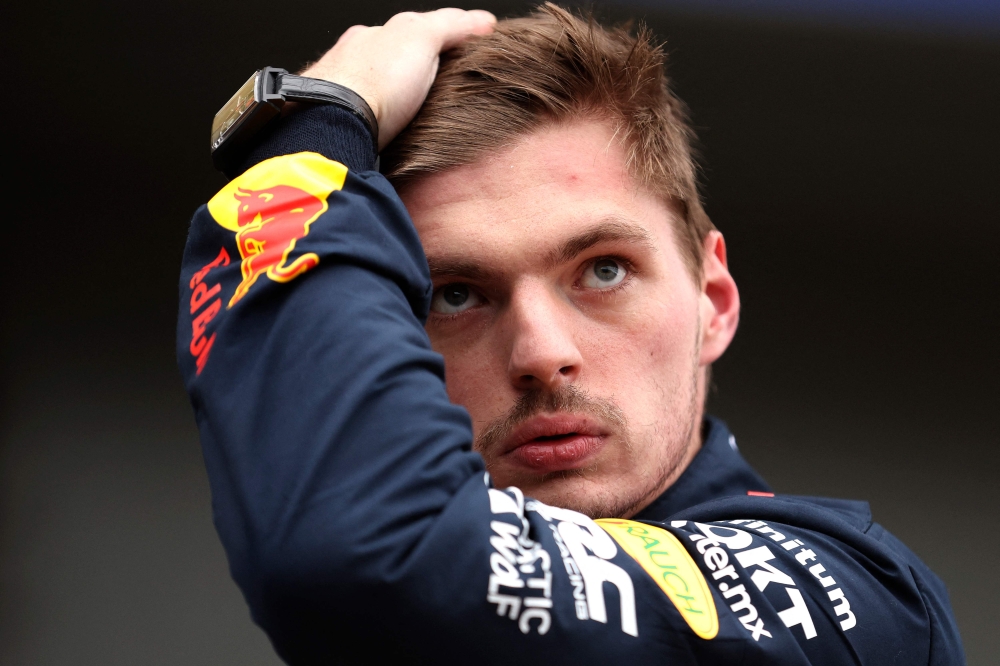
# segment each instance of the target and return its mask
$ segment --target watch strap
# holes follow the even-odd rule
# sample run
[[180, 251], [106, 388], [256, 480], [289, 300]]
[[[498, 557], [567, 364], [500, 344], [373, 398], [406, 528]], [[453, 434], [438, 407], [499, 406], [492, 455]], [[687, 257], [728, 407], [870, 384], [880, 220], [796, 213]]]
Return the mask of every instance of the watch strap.
[[272, 133], [263, 131], [281, 121], [282, 109], [287, 101], [305, 103], [313, 107], [333, 106], [354, 116], [358, 125], [366, 130], [377, 162], [378, 148], [378, 126], [375, 114], [363, 98], [348, 88], [332, 82], [290, 74], [286, 69], [265, 67], [254, 73], [216, 114], [213, 121], [211, 138], [212, 160], [217, 169], [228, 175], [236, 171], [263, 136]]
[[284, 73], [277, 76], [277, 91], [285, 101], [289, 101], [337, 105], [350, 111], [364, 122], [371, 133], [376, 153], [378, 152], [378, 124], [374, 112], [362, 97], [347, 87], [325, 80]]

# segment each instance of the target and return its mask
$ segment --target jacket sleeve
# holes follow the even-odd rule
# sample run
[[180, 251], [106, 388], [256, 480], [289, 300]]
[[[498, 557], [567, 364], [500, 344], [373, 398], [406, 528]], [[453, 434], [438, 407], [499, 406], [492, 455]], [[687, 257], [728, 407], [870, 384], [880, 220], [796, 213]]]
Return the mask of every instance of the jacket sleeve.
[[[471, 450], [471, 420], [445, 394], [442, 358], [432, 351], [423, 328], [432, 286], [417, 234], [397, 195], [377, 171], [356, 172], [313, 151], [263, 160], [237, 177], [194, 215], [181, 273], [178, 359], [197, 419], [212, 491], [214, 518], [235, 579], [279, 654], [290, 663], [538, 663], [928, 664], [960, 663], [946, 599], [926, 592], [906, 557], [822, 507], [760, 498], [714, 507], [662, 526], [614, 519], [600, 522], [492, 487], [480, 456]], [[944, 638], [934, 638], [937, 616], [945, 616]]]

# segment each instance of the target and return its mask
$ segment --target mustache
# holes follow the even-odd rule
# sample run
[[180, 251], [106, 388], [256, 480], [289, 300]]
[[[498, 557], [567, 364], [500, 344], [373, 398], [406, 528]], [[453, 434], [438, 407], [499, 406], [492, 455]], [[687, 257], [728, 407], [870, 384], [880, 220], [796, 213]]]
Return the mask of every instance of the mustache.
[[628, 446], [628, 422], [624, 411], [611, 400], [592, 396], [578, 387], [569, 384], [554, 391], [537, 389], [529, 391], [520, 396], [508, 412], [494, 420], [485, 428], [475, 440], [474, 449], [479, 452], [487, 463], [499, 456], [505, 442], [516, 427], [538, 414], [564, 412], [590, 415], [624, 439]]

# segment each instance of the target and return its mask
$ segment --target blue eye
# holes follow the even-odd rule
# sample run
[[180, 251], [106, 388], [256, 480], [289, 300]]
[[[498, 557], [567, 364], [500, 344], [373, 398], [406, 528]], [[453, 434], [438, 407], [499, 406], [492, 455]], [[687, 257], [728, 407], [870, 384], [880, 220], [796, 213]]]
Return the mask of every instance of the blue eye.
[[613, 259], [607, 258], [603, 258], [597, 260], [587, 267], [581, 280], [584, 286], [591, 288], [603, 289], [615, 286], [621, 283], [627, 275], [627, 270], [621, 263]]
[[455, 314], [466, 310], [481, 303], [481, 297], [466, 284], [456, 283], [443, 286], [434, 291], [430, 310], [442, 314]]

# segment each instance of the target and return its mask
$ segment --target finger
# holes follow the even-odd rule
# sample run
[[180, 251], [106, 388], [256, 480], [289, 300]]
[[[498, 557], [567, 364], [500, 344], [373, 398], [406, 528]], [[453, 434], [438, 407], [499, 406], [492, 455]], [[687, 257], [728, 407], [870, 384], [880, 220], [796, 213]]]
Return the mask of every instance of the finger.
[[440, 50], [444, 51], [456, 46], [471, 36], [491, 34], [497, 22], [496, 17], [490, 12], [483, 10], [471, 10], [467, 11], [453, 8], [444, 8], [429, 13], [425, 16], [433, 25], [441, 44]]

